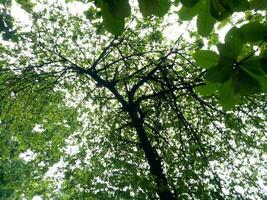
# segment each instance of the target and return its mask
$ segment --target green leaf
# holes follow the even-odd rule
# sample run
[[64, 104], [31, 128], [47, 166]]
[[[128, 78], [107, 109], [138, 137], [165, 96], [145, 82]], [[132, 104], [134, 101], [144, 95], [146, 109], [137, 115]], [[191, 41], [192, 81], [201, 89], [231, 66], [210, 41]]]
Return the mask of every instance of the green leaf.
[[267, 1], [263, 0], [252, 0], [250, 3], [250, 8], [253, 9], [258, 10], [262, 10], [266, 8], [267, 6]]
[[233, 85], [234, 90], [235, 92], [244, 96], [260, 92], [261, 90], [261, 86], [259, 82], [253, 76], [253, 72], [243, 67], [244, 68], [236, 69], [232, 75]]
[[240, 54], [243, 44], [243, 37], [242, 32], [239, 28], [233, 27], [233, 28], [229, 30], [225, 37], [225, 43], [227, 43], [229, 49], [231, 49], [232, 55], [231, 57], [236, 57]]
[[181, 20], [185, 20], [185, 21], [187, 20], [189, 20], [187, 21], [192, 20], [193, 17], [196, 16], [199, 11], [199, 8], [201, 4], [201, 0], [199, 3], [197, 3], [194, 7], [190, 8], [183, 6], [181, 8], [178, 13], [179, 17]]
[[267, 74], [267, 49], [264, 49], [266, 50], [262, 52], [261, 55], [261, 64], [263, 71], [264, 69], [265, 74]]
[[236, 62], [237, 58], [235, 49], [232, 49], [231, 45], [229, 44], [231, 43], [227, 43], [223, 44], [218, 44], [217, 47], [220, 55], [219, 64], [222, 65], [232, 65]]
[[103, 21], [105, 28], [110, 32], [115, 35], [119, 35], [123, 32], [125, 23], [125, 18], [130, 15], [130, 6], [128, 2], [129, 1], [121, 0], [110, 0], [108, 1], [104, 1], [101, 5], [101, 6]]
[[217, 0], [211, 0], [210, 7], [211, 5], [211, 9], [210, 11], [212, 16], [218, 20], [222, 20], [224, 19], [233, 13], [233, 12], [244, 11], [248, 9], [249, 9], [249, 4], [247, 0], [223, 0], [225, 1]]
[[185, 6], [189, 8], [191, 8], [195, 6], [199, 1], [200, 0], [181, 0], [181, 3]]
[[15, 33], [17, 32], [14, 31], [7, 31], [3, 33], [2, 36], [3, 40], [7, 40], [5, 41], [10, 40], [16, 42], [17, 41], [17, 37]]
[[266, 49], [261, 52], [261, 56], [262, 58], [266, 58], [267, 60], [267, 49]]
[[218, 0], [211, 0], [210, 3], [210, 9], [211, 17], [212, 15], [215, 19], [220, 20], [222, 20], [229, 16], [231, 14], [231, 10], [226, 6], [224, 5], [222, 1]]
[[218, 84], [214, 83], [207, 82], [204, 86], [200, 86], [195, 88], [195, 91], [201, 95], [206, 96], [210, 96], [214, 94], [217, 90], [218, 88]]
[[193, 58], [194, 58], [198, 66], [202, 67], [203, 68], [209, 68], [217, 65], [219, 60], [219, 55], [212, 51], [206, 50], [198, 50], [200, 51], [196, 51], [194, 55], [193, 53]]
[[265, 76], [257, 76], [255, 77], [260, 84], [261, 86], [261, 92], [267, 93], [267, 75], [263, 75]]
[[107, 11], [106, 10], [104, 7], [102, 10], [103, 21], [104, 25], [107, 30], [108, 31], [114, 35], [119, 35], [123, 32], [125, 23], [123, 19], [117, 19], [113, 18], [113, 16]]
[[210, 0], [205, 0], [202, 2], [201, 9], [198, 16], [197, 23], [198, 32], [200, 35], [205, 37], [209, 35], [209, 34], [212, 30], [216, 21], [210, 14]]
[[0, 13], [0, 31], [8, 32], [9, 31], [12, 29], [13, 29], [14, 18], [10, 15], [8, 14]]
[[262, 68], [266, 75], [267, 73], [267, 58], [262, 58], [261, 60], [261, 64]]
[[209, 81], [209, 82], [216, 83], [223, 83], [227, 81], [228, 79], [229, 81], [230, 75], [230, 67], [226, 66], [216, 66], [212, 67], [207, 70], [207, 75], [206, 73], [205, 79]]
[[248, 9], [249, 9], [250, 6], [247, 0], [224, 0], [224, 2], [226, 5], [226, 6], [230, 8], [232, 12], [235, 12], [244, 11]]
[[23, 9], [29, 13], [31, 13], [33, 10], [34, 5], [35, 7], [35, 3], [31, 2], [31, 0], [16, 0], [17, 3], [20, 4]]
[[264, 59], [257, 57], [244, 61], [241, 65], [241, 68], [248, 70], [252, 73], [256, 75], [263, 75], [265, 74], [264, 70], [262, 66], [262, 60]]
[[263, 24], [256, 22], [252, 22], [244, 25], [240, 28], [242, 32], [243, 36], [244, 42], [255, 42], [265, 40], [267, 39], [267, 26]]
[[139, 6], [139, 8], [143, 16], [146, 17], [152, 15], [159, 16], [157, 17], [162, 17], [168, 12], [170, 5], [170, 1], [168, 0], [138, 0]]
[[122, 0], [110, 0], [106, 2], [110, 2], [108, 4], [110, 11], [115, 18], [120, 19], [125, 18], [129, 16], [130, 16], [131, 12], [131, 9], [128, 1]]
[[11, 6], [12, 1], [10, 0], [0, 0], [0, 4], [8, 6], [8, 7]]
[[220, 91], [219, 100], [219, 101], [222, 106], [224, 110], [231, 110], [234, 106], [236, 104], [235, 95], [233, 88], [231, 79], [229, 80], [225, 83]]
[[[258, 82], [254, 85], [255, 87], [254, 92], [251, 93], [263, 92], [267, 92], [267, 77], [266, 72], [264, 67], [263, 69], [262, 61], [260, 58], [260, 63], [255, 61], [256, 59], [254, 61], [250, 61], [246, 63], [242, 64], [242, 66], [241, 67], [244, 72], [245, 73], [251, 77]], [[261, 88], [259, 88], [259, 83], [260, 85]], [[253, 86], [248, 86], [251, 87]]]

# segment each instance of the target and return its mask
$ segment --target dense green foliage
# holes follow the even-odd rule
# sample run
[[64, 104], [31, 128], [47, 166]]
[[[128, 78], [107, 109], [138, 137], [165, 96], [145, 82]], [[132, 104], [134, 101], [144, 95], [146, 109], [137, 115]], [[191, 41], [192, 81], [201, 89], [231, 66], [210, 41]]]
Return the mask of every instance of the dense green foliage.
[[[38, 196], [44, 199], [186, 199], [266, 199], [267, 131], [267, 108], [266, 104], [267, 78], [267, 2], [258, 0], [179, 0], [141, 0], [129, 2], [125, 0], [99, 0], [92, 2], [65, 2], [17, 0], [17, 4], [22, 7], [29, 18], [28, 27], [21, 25], [15, 16], [11, 16], [12, 2], [3, 0], [0, 14], [0, 28], [3, 38], [0, 48], [0, 199], [31, 199]], [[165, 35], [174, 19], [174, 30], [183, 29], [171, 39]], [[224, 38], [220, 38], [220, 31], [228, 29]], [[71, 12], [77, 6], [85, 12]]]

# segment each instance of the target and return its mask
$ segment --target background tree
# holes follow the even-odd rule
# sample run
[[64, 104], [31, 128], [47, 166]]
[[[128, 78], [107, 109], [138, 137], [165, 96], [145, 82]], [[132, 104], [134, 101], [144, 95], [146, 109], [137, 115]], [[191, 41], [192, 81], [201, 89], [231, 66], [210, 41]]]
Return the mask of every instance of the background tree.
[[[179, 12], [180, 18], [189, 19], [196, 15], [199, 34], [191, 33], [193, 42], [189, 42], [181, 35], [173, 42], [164, 37], [163, 31], [167, 26], [160, 18], [141, 19], [138, 15], [127, 19], [129, 6], [125, 1], [98, 1], [104, 23], [99, 18], [99, 9], [91, 3], [86, 4], [89, 8], [84, 15], [74, 15], [69, 13], [69, 4], [49, 2], [38, 2], [39, 10], [31, 13], [32, 26], [30, 30], [23, 31], [17, 24], [14, 28], [15, 43], [5, 42], [1, 47], [1, 139], [1, 166], [8, 166], [8, 163], [23, 163], [19, 168], [26, 177], [18, 184], [8, 177], [7, 167], [1, 175], [6, 182], [1, 182], [1, 188], [12, 188], [8, 191], [2, 189], [4, 198], [30, 198], [37, 194], [46, 199], [221, 199], [262, 199], [266, 197], [256, 181], [263, 180], [266, 161], [266, 97], [264, 93], [266, 85], [266, 29], [265, 22], [266, 12], [256, 13], [258, 17], [248, 22], [244, 20], [236, 22], [236, 26], [229, 31], [223, 44], [218, 44], [215, 31], [208, 39], [209, 45], [205, 46], [205, 50], [200, 50], [204, 39], [200, 35], [207, 36], [217, 19], [226, 21], [221, 24], [235, 23], [227, 17], [235, 11], [243, 10], [243, 3], [233, 5], [227, 1], [221, 8], [212, 1], [193, 1], [190, 5], [181, 1], [184, 5]], [[145, 17], [154, 14], [161, 17], [168, 11], [167, 1], [156, 1], [155, 5], [148, 6], [149, 1], [139, 1], [140, 10]], [[62, 172], [62, 177], [55, 181], [48, 173], [56, 163], [60, 163], [58, 170]], [[20, 155], [27, 150], [33, 152], [32, 160], [26, 163], [20, 160]], [[199, 6], [213, 5], [209, 12], [195, 13]], [[203, 16], [210, 13], [213, 23], [203, 25]], [[232, 5], [219, 16], [216, 9], [227, 8]], [[106, 34], [102, 24], [115, 35]], [[255, 10], [247, 10], [245, 15], [250, 16]], [[218, 45], [218, 55], [214, 46]], [[129, 25], [124, 28], [126, 21]]]

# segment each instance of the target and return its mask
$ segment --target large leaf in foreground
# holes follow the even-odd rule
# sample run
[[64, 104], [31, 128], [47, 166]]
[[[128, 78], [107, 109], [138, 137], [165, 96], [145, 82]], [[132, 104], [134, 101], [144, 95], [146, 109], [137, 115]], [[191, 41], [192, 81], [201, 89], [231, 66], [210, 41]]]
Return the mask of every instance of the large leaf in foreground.
[[267, 39], [267, 26], [261, 23], [256, 22], [252, 22], [244, 25], [240, 28], [242, 32], [244, 41], [247, 42], [255, 42]]
[[170, 5], [170, 4], [169, 0], [138, 0], [140, 10], [143, 16], [146, 17], [152, 15], [159, 16], [157, 17], [162, 17], [168, 12]]
[[223, 86], [220, 92], [219, 100], [221, 104], [225, 110], [229, 110], [233, 108], [236, 102], [235, 97], [234, 91], [233, 88], [232, 81], [231, 79], [227, 81]]
[[210, 14], [210, 0], [204, 0], [202, 3], [199, 13], [198, 17], [197, 22], [198, 33], [202, 36], [208, 36], [209, 34], [212, 30], [216, 21]]
[[233, 27], [233, 28], [229, 30], [225, 37], [225, 43], [227, 43], [229, 47], [229, 49], [232, 53], [233, 57], [237, 57], [240, 53], [244, 42], [243, 40], [243, 36], [242, 32], [239, 28]]
[[110, 32], [115, 35], [119, 35], [123, 32], [125, 23], [125, 18], [129, 16], [130, 16], [130, 6], [128, 2], [129, 1], [121, 0], [111, 0], [107, 1], [103, 1], [102, 5], [101, 6], [103, 21], [105, 28]]
[[203, 68], [209, 68], [213, 66], [216, 66], [218, 64], [219, 58], [218, 54], [215, 53], [215, 52], [207, 50], [198, 50], [200, 51], [196, 51], [194, 55], [193, 56], [193, 57], [198, 65]]
[[196, 5], [199, 1], [200, 0], [181, 0], [181, 3], [185, 6], [190, 8]]

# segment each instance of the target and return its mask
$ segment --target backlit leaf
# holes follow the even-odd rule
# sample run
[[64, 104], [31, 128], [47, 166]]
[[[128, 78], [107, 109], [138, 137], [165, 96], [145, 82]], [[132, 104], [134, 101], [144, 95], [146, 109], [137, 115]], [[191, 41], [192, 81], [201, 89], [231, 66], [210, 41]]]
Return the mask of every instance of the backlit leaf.
[[267, 26], [261, 23], [256, 22], [252, 22], [244, 25], [240, 28], [242, 32], [244, 41], [247, 42], [255, 42], [267, 39]]
[[219, 0], [211, 0], [210, 3], [210, 10], [211, 16], [212, 16], [218, 20], [222, 20], [229, 16], [231, 14], [231, 10], [223, 4], [223, 2]]
[[181, 8], [178, 13], [180, 19], [183, 20], [190, 20], [195, 16], [196, 16], [199, 11], [199, 8], [201, 4], [201, 1], [194, 6], [195, 7], [190, 8], [183, 6]]
[[240, 53], [243, 45], [243, 37], [242, 33], [239, 28], [233, 27], [233, 28], [229, 30], [225, 37], [225, 43], [227, 43], [229, 47], [229, 50], [230, 48], [233, 55], [233, 57], [237, 57]]
[[221, 90], [220, 91], [219, 100], [224, 110], [229, 110], [233, 108], [236, 102], [235, 98], [235, 94], [233, 89], [232, 82], [231, 80], [228, 80], [223, 86]]
[[195, 60], [198, 66], [202, 67], [203, 68], [209, 68], [213, 66], [216, 66], [218, 63], [219, 59], [219, 55], [212, 51], [206, 50], [198, 50], [200, 51], [196, 51], [194, 55], [193, 56], [193, 57]]
[[204, 96], [210, 96], [214, 94], [218, 88], [218, 84], [214, 83], [207, 82], [204, 86], [200, 86], [196, 88], [195, 89], [196, 92]]
[[248, 73], [249, 70], [248, 69], [240, 68], [242, 69], [235, 70], [233, 74], [232, 73], [233, 86], [235, 93], [238, 93], [244, 96], [260, 92], [261, 90], [261, 86], [259, 82], [253, 77], [251, 76], [252, 72]]
[[181, 0], [181, 3], [185, 6], [189, 8], [191, 8], [196, 5], [199, 1], [200, 0]]
[[125, 18], [130, 15], [130, 6], [128, 2], [129, 1], [121, 0], [111, 0], [109, 1], [104, 1], [101, 5], [101, 6], [103, 21], [105, 28], [110, 32], [115, 35], [120, 35], [123, 31], [124, 30]]
[[230, 67], [226, 66], [214, 66], [216, 67], [212, 67], [207, 70], [207, 73], [205, 77], [209, 82], [218, 83], [223, 83], [227, 81], [228, 79], [229, 81], [230, 73]]
[[218, 44], [217, 46], [220, 56], [219, 63], [222, 65], [233, 65], [233, 63], [235, 63], [237, 59], [236, 54], [236, 53], [235, 49], [232, 49], [231, 45], [228, 43], [224, 43], [226, 44]]
[[152, 15], [159, 16], [157, 17], [162, 17], [168, 12], [170, 5], [170, 4], [169, 0], [138, 0], [140, 10], [143, 16], [146, 17]]
[[251, 59], [250, 59], [243, 62], [241, 66], [243, 69], [247, 69], [248, 70], [252, 73], [258, 75], [264, 75], [265, 73], [262, 67], [262, 58], [256, 57]]
[[248, 0], [225, 0], [222, 2], [224, 2], [226, 6], [228, 6], [231, 10], [233, 12], [245, 11], [245, 10], [249, 9], [249, 5]]
[[261, 64], [263, 71], [264, 69], [265, 74], [267, 74], [267, 49], [264, 49], [266, 50], [262, 52], [261, 57]]
[[223, 0], [225, 1], [217, 0], [211, 0], [211, 4], [210, 2], [211, 7], [210, 11], [212, 16], [218, 20], [222, 20], [224, 19], [233, 13], [233, 12], [244, 11], [248, 9], [249, 9], [249, 4], [247, 0]]
[[258, 10], [265, 9], [267, 6], [267, 1], [263, 0], [253, 0], [251, 1], [250, 2], [250, 8], [253, 9]]
[[210, 14], [210, 0], [205, 0], [201, 2], [203, 3], [202, 4], [199, 13], [198, 17], [197, 22], [198, 33], [202, 36], [208, 36], [209, 34], [212, 30], [216, 21]]
[[32, 12], [34, 5], [35, 7], [35, 3], [34, 3], [30, 0], [16, 0], [17, 3], [21, 5], [22, 8], [26, 11], [30, 13]]

